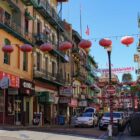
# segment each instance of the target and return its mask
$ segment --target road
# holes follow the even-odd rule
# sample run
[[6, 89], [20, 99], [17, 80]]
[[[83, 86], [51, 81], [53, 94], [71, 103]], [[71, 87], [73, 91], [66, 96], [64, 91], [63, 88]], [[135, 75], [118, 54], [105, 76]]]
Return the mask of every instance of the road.
[[56, 139], [61, 140], [102, 140], [98, 138], [88, 137], [79, 136], [68, 134], [59, 134], [44, 132], [39, 132], [27, 130], [12, 131], [4, 130], [0, 130], [0, 140], [58, 140]]

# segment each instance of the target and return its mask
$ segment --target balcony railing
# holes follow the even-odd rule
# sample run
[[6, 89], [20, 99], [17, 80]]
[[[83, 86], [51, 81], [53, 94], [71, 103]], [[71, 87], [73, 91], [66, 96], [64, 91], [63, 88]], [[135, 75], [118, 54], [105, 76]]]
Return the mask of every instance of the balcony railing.
[[85, 66], [86, 70], [90, 71], [91, 69], [90, 63], [89, 65], [88, 62]]
[[86, 75], [81, 71], [79, 70], [73, 73], [73, 77], [74, 77], [81, 80], [82, 81], [84, 81], [86, 79]]
[[91, 85], [92, 83], [90, 79], [86, 79], [85, 82], [86, 85]]
[[9, 18], [11, 19], [7, 19], [2, 11], [1, 13], [0, 11], [0, 28], [3, 28], [4, 29], [8, 32], [12, 34], [16, 37], [25, 42], [26, 43], [32, 43], [33, 38], [32, 34], [25, 31], [25, 28], [24, 28], [16, 22], [16, 20]]
[[59, 85], [64, 85], [65, 84], [65, 80], [62, 75], [63, 74], [56, 73], [52, 73], [48, 72], [44, 69], [39, 69], [41, 70], [34, 70], [34, 78], [40, 78], [38, 79], [49, 81], [51, 83]]
[[97, 73], [94, 71], [92, 69], [90, 73], [92, 77], [97, 77]]
[[38, 1], [39, 0], [20, 0], [27, 6], [31, 6], [31, 5], [35, 7], [38, 7], [39, 6]]

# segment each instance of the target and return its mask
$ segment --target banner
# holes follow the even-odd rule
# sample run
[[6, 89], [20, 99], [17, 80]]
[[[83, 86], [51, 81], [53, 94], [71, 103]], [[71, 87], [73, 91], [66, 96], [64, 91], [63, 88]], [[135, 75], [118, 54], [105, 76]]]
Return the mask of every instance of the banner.
[[[112, 67], [111, 72], [115, 74], [122, 73], [131, 72], [135, 70], [135, 68], [133, 67], [124, 67], [120, 68], [113, 68]], [[103, 73], [109, 73], [109, 69], [97, 69], [96, 72]]]

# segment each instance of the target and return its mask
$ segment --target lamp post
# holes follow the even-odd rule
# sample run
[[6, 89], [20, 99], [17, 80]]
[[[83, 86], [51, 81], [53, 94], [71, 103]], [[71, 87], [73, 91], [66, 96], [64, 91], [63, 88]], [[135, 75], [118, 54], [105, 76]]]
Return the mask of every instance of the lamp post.
[[[108, 128], [109, 132], [109, 134], [108, 134], [111, 139], [112, 137], [112, 132], [113, 128], [112, 130], [113, 124], [113, 114], [112, 101], [112, 97], [111, 93], [109, 93], [110, 105], [110, 123]], [[111, 56], [112, 46], [111, 46], [107, 48], [106, 47], [108, 56], [109, 70], [109, 85], [111, 85]]]
[[112, 139], [112, 131], [113, 119], [113, 115], [112, 100], [112, 92], [114, 95], [115, 89], [111, 84], [112, 83], [111, 80], [111, 57], [112, 45], [112, 41], [111, 40], [107, 38], [104, 38], [100, 40], [99, 43], [99, 44], [107, 50], [108, 57], [109, 69], [109, 84], [106, 88], [107, 93], [108, 91], [110, 102], [110, 123], [108, 127], [108, 134], [111, 139]]

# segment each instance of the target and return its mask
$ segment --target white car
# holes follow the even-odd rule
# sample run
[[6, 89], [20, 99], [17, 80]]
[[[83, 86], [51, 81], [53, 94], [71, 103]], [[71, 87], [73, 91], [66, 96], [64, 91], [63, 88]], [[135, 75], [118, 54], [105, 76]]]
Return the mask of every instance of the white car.
[[97, 122], [98, 124], [98, 119], [96, 115], [95, 116], [93, 112], [87, 112], [85, 113], [84, 113], [80, 116], [76, 118], [75, 123], [75, 127], [82, 126], [91, 126], [89, 127], [93, 126], [93, 127], [98, 125]]
[[[123, 113], [121, 112], [113, 112], [113, 124], [118, 126], [119, 123], [121, 127], [122, 126], [126, 124], [123, 123], [125, 123]], [[110, 112], [106, 112], [106, 114], [105, 112], [99, 123], [99, 129], [102, 129], [107, 128], [110, 122]]]

